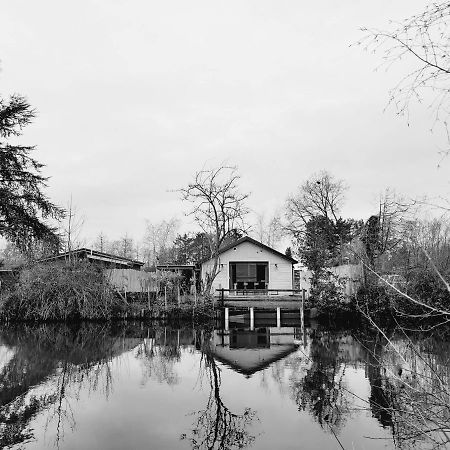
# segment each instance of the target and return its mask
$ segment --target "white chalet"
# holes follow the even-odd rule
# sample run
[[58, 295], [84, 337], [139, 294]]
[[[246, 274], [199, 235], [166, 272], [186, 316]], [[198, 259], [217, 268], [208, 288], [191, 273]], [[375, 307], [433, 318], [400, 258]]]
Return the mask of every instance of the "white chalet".
[[[293, 289], [293, 266], [297, 261], [260, 242], [246, 236], [222, 248], [219, 252], [219, 272], [214, 281], [212, 288], [213, 294], [218, 295], [217, 289], [229, 289], [241, 291], [249, 290], [254, 291], [271, 289], [288, 290]], [[203, 262], [201, 266], [201, 273], [202, 281], [205, 282], [207, 273], [210, 273], [214, 265], [214, 259], [210, 259]]]

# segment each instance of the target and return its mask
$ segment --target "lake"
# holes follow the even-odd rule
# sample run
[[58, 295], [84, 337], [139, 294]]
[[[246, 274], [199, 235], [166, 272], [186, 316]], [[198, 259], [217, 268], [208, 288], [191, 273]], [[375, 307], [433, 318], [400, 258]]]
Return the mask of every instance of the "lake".
[[3, 325], [0, 332], [0, 446], [17, 449], [211, 449], [215, 448], [294, 449], [350, 449], [445, 448], [449, 416], [450, 347], [445, 339], [401, 332], [378, 333], [369, 329], [330, 329], [314, 322], [303, 328], [293, 320], [273, 326], [263, 326], [261, 321], [251, 328], [236, 316], [226, 327], [165, 326], [157, 324], [131, 323], [100, 324], [86, 323], [70, 326], [58, 324], [36, 325]]

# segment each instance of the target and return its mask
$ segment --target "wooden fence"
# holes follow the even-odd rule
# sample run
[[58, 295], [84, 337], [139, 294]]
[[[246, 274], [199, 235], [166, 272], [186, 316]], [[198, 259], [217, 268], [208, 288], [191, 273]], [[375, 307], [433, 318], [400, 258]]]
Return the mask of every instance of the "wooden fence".
[[129, 269], [106, 269], [105, 273], [112, 285], [119, 291], [131, 293], [140, 293], [157, 292], [157, 279], [155, 273], [141, 271]]

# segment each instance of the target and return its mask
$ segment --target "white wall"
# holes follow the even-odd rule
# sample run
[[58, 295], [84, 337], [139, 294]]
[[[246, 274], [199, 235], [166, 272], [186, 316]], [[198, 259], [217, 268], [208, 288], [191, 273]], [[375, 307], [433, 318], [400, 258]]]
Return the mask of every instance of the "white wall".
[[[250, 242], [244, 242], [239, 245], [221, 254], [219, 260], [219, 272], [213, 284], [213, 292], [217, 295], [216, 289], [222, 288], [229, 289], [229, 262], [268, 262], [269, 278], [269, 289], [292, 289], [292, 263], [286, 259], [279, 256]], [[205, 281], [206, 273], [210, 271], [214, 264], [214, 260], [210, 260], [202, 264], [202, 280]]]
[[363, 281], [363, 268], [362, 264], [348, 264], [330, 268], [329, 270], [341, 279], [345, 279], [344, 293], [348, 297], [354, 296], [357, 292]]
[[[355, 296], [363, 280], [363, 272], [361, 264], [348, 264], [329, 268], [326, 268], [340, 279], [345, 279], [344, 294], [348, 297]], [[312, 272], [303, 268], [300, 272], [300, 283], [301, 289], [305, 289], [308, 298], [310, 294]]]

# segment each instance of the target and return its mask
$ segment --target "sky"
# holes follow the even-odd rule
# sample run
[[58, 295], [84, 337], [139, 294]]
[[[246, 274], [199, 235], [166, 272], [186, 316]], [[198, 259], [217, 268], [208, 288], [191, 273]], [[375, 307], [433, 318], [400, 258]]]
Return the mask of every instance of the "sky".
[[89, 243], [100, 231], [115, 240], [126, 234], [140, 240], [147, 220], [154, 222], [178, 216], [186, 230], [194, 227], [176, 190], [189, 182], [197, 170], [224, 162], [239, 166], [242, 190], [250, 192], [249, 205], [255, 213], [269, 214], [282, 208], [288, 195], [313, 174], [325, 169], [348, 185], [342, 216], [366, 219], [375, 212], [380, 193], [389, 186], [407, 197], [449, 198], [449, 159], [438, 166], [445, 143], [438, 133], [431, 133], [431, 114], [425, 107], [412, 108], [410, 126], [391, 109], [386, 109], [388, 92], [405, 72], [406, 65], [375, 71], [382, 58], [351, 44], [362, 38], [361, 26], [388, 28], [390, 19], [400, 20], [422, 10], [427, 1], [409, 0], [366, 2], [354, 0], [307, 2], [280, 0], [201, 1], [171, 0], [79, 0], [73, 3], [54, 0], [0, 0], [0, 95], [4, 97], [16, 92], [26, 96], [38, 115], [19, 140], [24, 144], [36, 145], [35, 157], [46, 165], [44, 172], [50, 178], [47, 193], [55, 203], [66, 206], [71, 197], [84, 221], [83, 233]]

